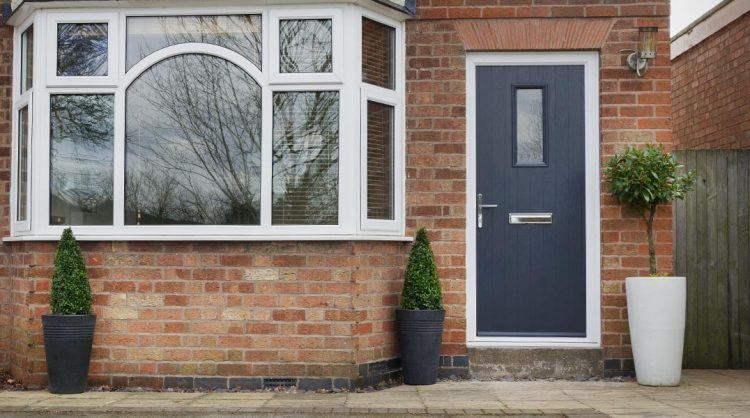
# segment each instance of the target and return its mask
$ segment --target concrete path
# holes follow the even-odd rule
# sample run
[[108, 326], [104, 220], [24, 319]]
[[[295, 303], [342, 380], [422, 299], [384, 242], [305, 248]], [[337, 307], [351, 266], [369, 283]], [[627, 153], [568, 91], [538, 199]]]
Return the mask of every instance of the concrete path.
[[312, 393], [168, 393], [146, 392], [91, 392], [79, 395], [55, 396], [42, 391], [18, 392], [0, 392], [0, 415], [13, 416], [67, 415], [74, 416], [229, 416], [233, 415], [320, 416], [349, 415], [371, 416], [375, 415], [404, 416], [423, 414], [432, 415], [534, 415], [567, 416], [580, 418], [597, 416], [636, 417], [672, 416], [677, 417], [750, 417], [750, 371], [703, 371], [685, 370], [682, 386], [675, 388], [646, 388], [631, 382], [571, 382], [567, 381], [503, 382], [481, 382], [475, 381], [445, 382], [432, 386], [401, 386], [377, 392], [316, 394]]

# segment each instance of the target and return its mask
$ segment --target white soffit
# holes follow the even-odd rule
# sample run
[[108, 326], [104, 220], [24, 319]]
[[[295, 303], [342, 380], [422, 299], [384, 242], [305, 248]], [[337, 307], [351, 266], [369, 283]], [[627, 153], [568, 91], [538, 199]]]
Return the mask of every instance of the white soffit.
[[[725, 0], [698, 19], [685, 29], [673, 37], [671, 41], [671, 59], [673, 60], [683, 53], [687, 51], [742, 16], [750, 10], [750, 0]], [[671, 7], [679, 7], [677, 2], [673, 2]]]

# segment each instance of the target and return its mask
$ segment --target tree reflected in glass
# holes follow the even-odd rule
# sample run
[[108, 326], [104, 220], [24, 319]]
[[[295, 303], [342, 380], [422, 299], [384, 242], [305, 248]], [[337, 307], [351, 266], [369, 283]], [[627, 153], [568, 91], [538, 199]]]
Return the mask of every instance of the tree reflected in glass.
[[338, 92], [326, 91], [314, 92], [279, 92], [274, 94], [273, 141], [273, 224], [306, 225], [334, 225], [338, 223], [338, 155], [339, 133], [339, 105]]
[[57, 48], [57, 76], [106, 76], [108, 72], [108, 24], [104, 23], [62, 23], [58, 25]]
[[543, 90], [539, 89], [526, 88], [516, 90], [516, 164], [544, 164], [544, 117]]
[[21, 108], [18, 114], [18, 120], [19, 122], [17, 143], [18, 147], [17, 159], [18, 163], [17, 172], [17, 221], [26, 221], [28, 218], [28, 177], [29, 139], [29, 106]]
[[50, 225], [111, 225], [113, 218], [113, 189], [114, 95], [52, 95], [50, 99]]
[[301, 19], [299, 20], [283, 20], [279, 21], [280, 73], [332, 73], [332, 19]]
[[262, 47], [261, 34], [261, 15], [228, 15], [224, 16], [188, 16], [128, 17], [127, 22], [127, 70], [147, 56], [154, 52], [169, 46], [188, 43], [202, 43], [220, 46], [238, 53], [248, 59], [259, 68], [261, 68]]
[[253, 78], [235, 65], [223, 59], [206, 55], [190, 54], [169, 58], [147, 70], [127, 90], [125, 223], [129, 225], [203, 224], [208, 225], [258, 225], [260, 221], [261, 146], [261, 88]]

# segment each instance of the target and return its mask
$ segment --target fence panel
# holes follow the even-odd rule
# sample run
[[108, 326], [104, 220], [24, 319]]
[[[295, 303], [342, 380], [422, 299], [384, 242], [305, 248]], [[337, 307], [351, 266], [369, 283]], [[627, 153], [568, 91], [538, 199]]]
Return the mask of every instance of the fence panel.
[[685, 368], [750, 368], [750, 150], [689, 150], [674, 152], [678, 159], [686, 168], [697, 172], [696, 188], [685, 200], [676, 202], [674, 206], [675, 238], [674, 260], [676, 275], [687, 276], [688, 288], [684, 364]]

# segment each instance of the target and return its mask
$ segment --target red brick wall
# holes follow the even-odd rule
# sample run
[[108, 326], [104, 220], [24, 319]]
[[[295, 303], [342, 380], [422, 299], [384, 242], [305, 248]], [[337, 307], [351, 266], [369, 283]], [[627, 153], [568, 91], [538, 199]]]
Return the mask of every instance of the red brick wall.
[[[445, 294], [447, 317], [443, 354], [465, 354], [465, 202], [466, 197], [465, 166], [465, 44], [456, 28], [456, 19], [505, 17], [496, 21], [498, 26], [526, 17], [577, 17], [584, 21], [589, 17], [610, 18], [611, 27], [601, 50], [601, 146], [602, 164], [615, 153], [630, 145], [660, 142], [669, 150], [671, 145], [670, 108], [670, 81], [668, 1], [588, 1], [586, 7], [562, 0], [555, 1], [432, 0], [418, 2], [420, 20], [407, 22], [407, 195], [409, 228], [425, 226], [430, 229]], [[627, 368], [625, 360], [631, 358], [628, 331], [624, 279], [629, 276], [648, 274], [648, 253], [643, 224], [636, 214], [617, 205], [602, 187], [602, 334], [605, 358]], [[638, 26], [658, 26], [657, 58], [643, 78], [639, 79], [626, 66], [620, 50], [637, 46]], [[671, 210], [666, 208], [659, 212], [656, 223], [658, 263], [661, 270], [670, 271], [672, 267]], [[504, 43], [507, 49], [528, 48], [526, 40], [518, 40], [522, 46], [514, 48]], [[492, 34], [487, 34], [487, 42], [493, 42]]]
[[[9, 211], [10, 173], [11, 134], [12, 126], [11, 127], [12, 114], [11, 110], [12, 60], [13, 47], [12, 42], [13, 31], [12, 27], [3, 25], [0, 17], [0, 237], [8, 236], [10, 218]], [[10, 279], [8, 273], [8, 259], [6, 247], [0, 242], [0, 369], [8, 366], [8, 350], [10, 342], [10, 326], [12, 319], [10, 313]], [[0, 0], [0, 8], [8, 1]]]
[[[360, 242], [310, 243], [276, 242], [241, 243], [101, 242], [81, 244], [86, 258], [98, 318], [90, 373], [93, 381], [104, 384], [162, 386], [164, 376], [217, 377], [358, 377], [358, 365], [396, 357], [393, 334], [393, 310], [398, 300], [404, 263], [405, 244]], [[12, 373], [29, 384], [44, 384], [46, 378], [40, 316], [47, 313], [55, 243], [14, 243], [12, 250], [14, 335], [13, 342]]]
[[672, 96], [673, 128], [675, 149], [750, 149], [750, 74], [750, 12], [734, 21], [673, 60]]
[[[84, 243], [99, 320], [92, 369], [92, 377], [101, 383], [159, 385], [162, 376], [357, 376], [356, 365], [396, 357], [392, 311], [397, 304], [408, 245], [395, 243], [102, 243]], [[464, 0], [423, 0], [419, 2], [419, 19], [407, 23], [407, 223], [410, 234], [419, 226], [429, 227], [443, 288], [447, 314], [443, 355], [466, 355], [465, 338], [465, 199], [465, 47], [452, 18], [477, 17], [496, 18], [499, 25], [524, 16], [588, 19], [592, 16], [612, 22], [601, 50], [601, 141], [602, 161], [628, 145], [658, 142], [671, 146], [668, 1], [587, 1], [584, 7], [569, 0], [519, 1]], [[33, 383], [44, 382], [44, 367], [39, 315], [46, 312], [54, 245], [47, 243], [17, 243], [5, 245], [6, 263], [0, 283], [0, 321], [12, 321], [11, 338], [0, 336], [0, 343], [12, 341], [10, 362], [15, 375]], [[648, 272], [647, 250], [641, 221], [602, 193], [602, 320], [605, 357], [617, 361], [630, 358], [623, 278]], [[659, 25], [658, 58], [642, 80], [625, 67], [620, 49], [635, 47], [638, 26]], [[7, 125], [9, 103], [5, 94], [0, 109], [0, 166], [2, 229], [7, 236], [9, 159]], [[671, 270], [671, 212], [662, 210], [656, 225], [660, 268]], [[5, 62], [0, 60], [0, 90], [8, 84]], [[269, 275], [273, 280], [257, 280]]]

